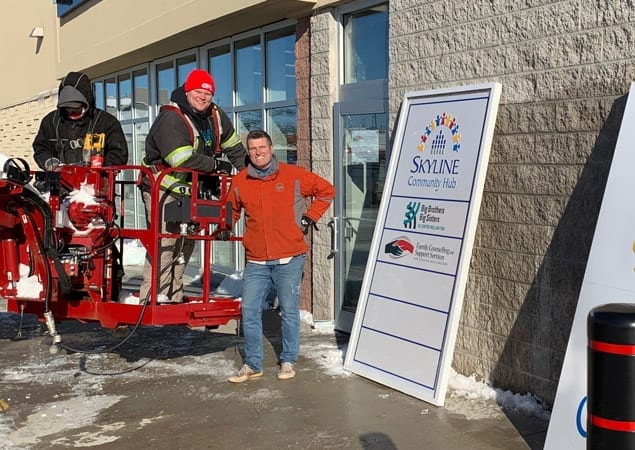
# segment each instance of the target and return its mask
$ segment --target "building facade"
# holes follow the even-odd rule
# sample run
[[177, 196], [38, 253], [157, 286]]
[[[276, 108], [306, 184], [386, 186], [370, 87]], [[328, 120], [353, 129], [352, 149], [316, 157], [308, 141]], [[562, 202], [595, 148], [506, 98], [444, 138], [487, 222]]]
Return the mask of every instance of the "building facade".
[[[4, 58], [15, 70], [6, 70], [0, 100], [0, 152], [30, 159], [32, 141], [42, 116], [55, 107], [58, 81], [70, 70], [83, 70], [93, 79], [99, 105], [119, 117], [129, 140], [132, 165], [141, 160], [145, 135], [159, 107], [195, 66], [211, 70], [219, 87], [215, 99], [231, 116], [240, 134], [256, 126], [272, 133], [280, 158], [308, 167], [335, 183], [338, 194], [333, 210], [318, 225], [303, 287], [303, 308], [313, 313], [315, 321], [335, 322], [337, 329], [350, 329], [389, 159], [391, 137], [405, 92], [496, 81], [503, 87], [453, 366], [460, 374], [473, 374], [502, 388], [534, 394], [552, 404], [619, 127], [625, 97], [635, 74], [635, 4], [621, 0], [485, 0], [448, 2], [428, 0], [349, 1], [255, 0], [166, 2], [117, 0], [58, 2], [9, 0], [3, 18]], [[224, 264], [239, 267], [239, 249], [234, 249]]]

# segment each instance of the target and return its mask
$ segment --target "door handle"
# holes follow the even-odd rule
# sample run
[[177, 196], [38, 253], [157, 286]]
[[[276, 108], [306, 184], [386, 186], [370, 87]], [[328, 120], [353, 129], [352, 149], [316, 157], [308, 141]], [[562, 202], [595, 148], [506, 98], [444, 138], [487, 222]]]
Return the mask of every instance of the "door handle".
[[326, 259], [332, 259], [338, 251], [338, 244], [337, 246], [338, 238], [338, 218], [333, 216], [329, 222], [328, 221], [328, 226], [331, 231], [331, 250]]

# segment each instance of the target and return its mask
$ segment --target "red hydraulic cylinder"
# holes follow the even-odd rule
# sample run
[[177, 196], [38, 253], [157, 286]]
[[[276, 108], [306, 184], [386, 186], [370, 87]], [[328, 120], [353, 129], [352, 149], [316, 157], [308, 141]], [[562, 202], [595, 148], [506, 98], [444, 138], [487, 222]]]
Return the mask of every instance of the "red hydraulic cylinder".
[[9, 283], [15, 288], [16, 287], [15, 283], [19, 281], [20, 277], [19, 272], [19, 256], [17, 243], [15, 239], [5, 239], [0, 242], [0, 246], [2, 249], [3, 267], [4, 275]]

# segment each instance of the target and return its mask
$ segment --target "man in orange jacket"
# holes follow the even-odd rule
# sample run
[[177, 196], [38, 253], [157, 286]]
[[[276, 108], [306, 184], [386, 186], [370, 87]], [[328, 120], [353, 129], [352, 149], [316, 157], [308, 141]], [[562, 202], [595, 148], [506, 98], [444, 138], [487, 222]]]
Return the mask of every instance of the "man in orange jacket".
[[[266, 132], [259, 130], [248, 133], [247, 140], [249, 165], [233, 178], [228, 199], [232, 205], [234, 222], [238, 220], [243, 210], [245, 214], [245, 229], [243, 239], [247, 260], [243, 276], [242, 313], [242, 323], [244, 338], [244, 364], [238, 373], [227, 380], [234, 383], [240, 383], [263, 375], [262, 307], [272, 286], [276, 288], [281, 315], [282, 329], [282, 351], [279, 356], [280, 368], [277, 379], [286, 380], [295, 377], [294, 367], [299, 353], [300, 331], [299, 294], [307, 246], [304, 237], [329, 207], [335, 195], [334, 186], [323, 178], [301, 167], [279, 162], [275, 156], [271, 138]], [[313, 199], [307, 209], [307, 199]]]

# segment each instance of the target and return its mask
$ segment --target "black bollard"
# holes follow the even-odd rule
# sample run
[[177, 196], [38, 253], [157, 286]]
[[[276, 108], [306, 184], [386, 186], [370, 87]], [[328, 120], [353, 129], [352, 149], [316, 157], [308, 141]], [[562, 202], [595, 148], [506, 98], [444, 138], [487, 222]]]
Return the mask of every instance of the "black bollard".
[[587, 324], [588, 345], [587, 408], [587, 449], [609, 449], [613, 450], [628, 449], [635, 449], [635, 304], [618, 303], [599, 306], [590, 311]]

